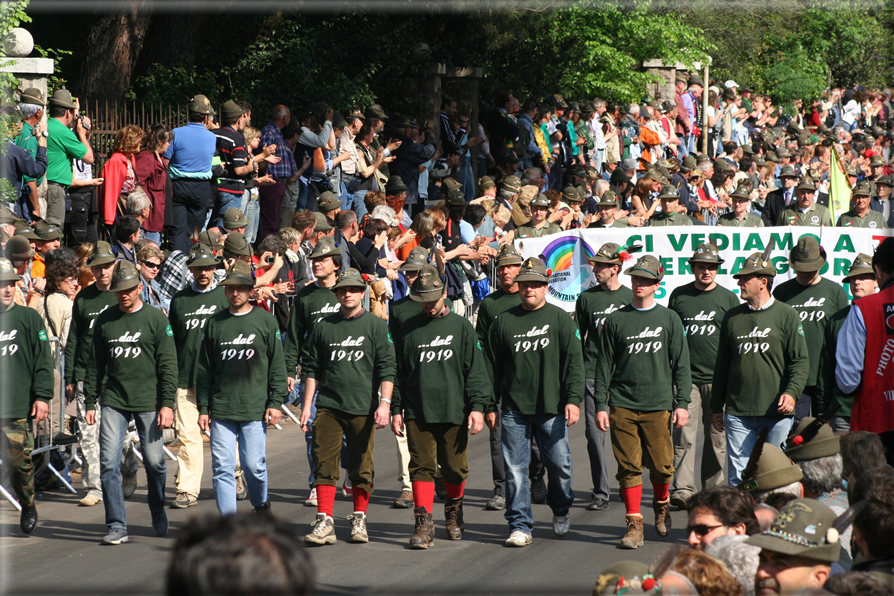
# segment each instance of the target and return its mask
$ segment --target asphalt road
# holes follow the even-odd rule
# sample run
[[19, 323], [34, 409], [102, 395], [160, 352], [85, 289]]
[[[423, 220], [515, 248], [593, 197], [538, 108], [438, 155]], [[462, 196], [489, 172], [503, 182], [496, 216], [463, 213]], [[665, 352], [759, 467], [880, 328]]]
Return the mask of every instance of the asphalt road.
[[[646, 545], [632, 552], [617, 547], [624, 532], [624, 509], [615, 486], [608, 511], [585, 511], [591, 487], [583, 422], [570, 428], [576, 500], [572, 511], [572, 530], [561, 539], [553, 535], [548, 505], [534, 505], [535, 527], [532, 545], [520, 549], [503, 546], [509, 532], [503, 513], [483, 509], [492, 489], [488, 443], [484, 433], [472, 438], [470, 449], [470, 472], [464, 505], [465, 533], [463, 541], [447, 541], [441, 504], [435, 500], [436, 541], [431, 549], [419, 551], [406, 548], [413, 531], [412, 510], [390, 508], [391, 502], [399, 493], [395, 440], [389, 429], [378, 430], [375, 451], [377, 486], [368, 510], [370, 543], [363, 545], [348, 543], [351, 502], [339, 494], [334, 508], [338, 543], [310, 550], [317, 571], [318, 594], [590, 594], [598, 571], [618, 560], [634, 559], [649, 563], [668, 545], [685, 541], [686, 512], [676, 511], [672, 514], [674, 528], [669, 536], [660, 540], [654, 530], [651, 508], [651, 488], [646, 477], [643, 503], [646, 525]], [[0, 589], [7, 594], [163, 594], [165, 572], [176, 532], [186, 519], [197, 514], [217, 513], [211, 487], [210, 450], [206, 448], [203, 490], [198, 505], [186, 510], [168, 510], [172, 531], [165, 537], [156, 536], [151, 526], [146, 497], [145, 472], [139, 471], [139, 488], [127, 503], [130, 543], [114, 547], [100, 545], [106, 531], [102, 505], [88, 508], [76, 506], [81, 496], [55, 491], [39, 495], [40, 524], [31, 537], [23, 536], [18, 527], [18, 513], [7, 502], [0, 503]], [[295, 424], [284, 424], [282, 430], [269, 430], [267, 447], [271, 502], [275, 515], [301, 537], [308, 532], [316, 509], [304, 507], [308, 467], [303, 434]], [[177, 465], [169, 460], [167, 490], [169, 500], [174, 499], [173, 477]], [[615, 463], [609, 452], [609, 475], [614, 486]], [[242, 500], [239, 511], [250, 509], [250, 503]]]

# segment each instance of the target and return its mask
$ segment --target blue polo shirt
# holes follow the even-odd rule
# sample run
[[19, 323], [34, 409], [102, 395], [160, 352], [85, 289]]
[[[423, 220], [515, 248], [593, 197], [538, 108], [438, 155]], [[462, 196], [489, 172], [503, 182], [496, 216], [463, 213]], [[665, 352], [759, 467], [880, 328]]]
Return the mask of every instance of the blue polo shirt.
[[173, 139], [168, 149], [162, 156], [170, 160], [169, 168], [172, 178], [189, 178], [209, 180], [212, 176], [212, 159], [216, 150], [216, 136], [201, 123], [189, 123], [184, 126], [173, 130]]

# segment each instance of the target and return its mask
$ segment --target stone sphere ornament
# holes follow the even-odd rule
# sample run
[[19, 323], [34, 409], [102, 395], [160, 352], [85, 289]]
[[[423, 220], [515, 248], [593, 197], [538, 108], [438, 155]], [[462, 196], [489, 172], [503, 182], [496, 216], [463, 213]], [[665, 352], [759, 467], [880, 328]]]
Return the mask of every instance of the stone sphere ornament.
[[34, 48], [34, 41], [32, 35], [25, 28], [13, 28], [3, 39], [3, 44], [6, 56], [10, 58], [21, 57], [26, 57], [30, 55]]

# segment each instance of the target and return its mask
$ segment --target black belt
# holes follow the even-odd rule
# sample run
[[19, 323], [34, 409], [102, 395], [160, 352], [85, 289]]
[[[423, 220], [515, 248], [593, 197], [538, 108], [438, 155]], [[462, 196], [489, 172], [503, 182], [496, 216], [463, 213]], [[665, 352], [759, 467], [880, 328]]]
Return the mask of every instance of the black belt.
[[49, 181], [48, 180], [48, 185], [58, 186], [62, 188], [67, 190], [69, 187], [68, 185], [64, 185], [57, 182]]

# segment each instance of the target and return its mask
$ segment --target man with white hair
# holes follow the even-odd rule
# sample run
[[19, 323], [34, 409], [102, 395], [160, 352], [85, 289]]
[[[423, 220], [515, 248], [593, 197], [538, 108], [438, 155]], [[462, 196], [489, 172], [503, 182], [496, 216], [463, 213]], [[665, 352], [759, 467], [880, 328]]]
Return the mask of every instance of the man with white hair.
[[[46, 142], [42, 137], [40, 124], [45, 114], [46, 103], [40, 91], [35, 88], [28, 88], [21, 92], [18, 107], [23, 116], [22, 129], [15, 139], [15, 144], [28, 151], [32, 158], [36, 159], [39, 146], [46, 146]], [[18, 216], [30, 222], [36, 217], [40, 217], [39, 188], [42, 184], [44, 195], [46, 190], [45, 178], [43, 175], [35, 179], [24, 175], [22, 190], [15, 207]]]
[[138, 188], [128, 195], [125, 206], [126, 214], [136, 218], [141, 227], [148, 217], [152, 206], [151, 202], [147, 194], [142, 189]]

